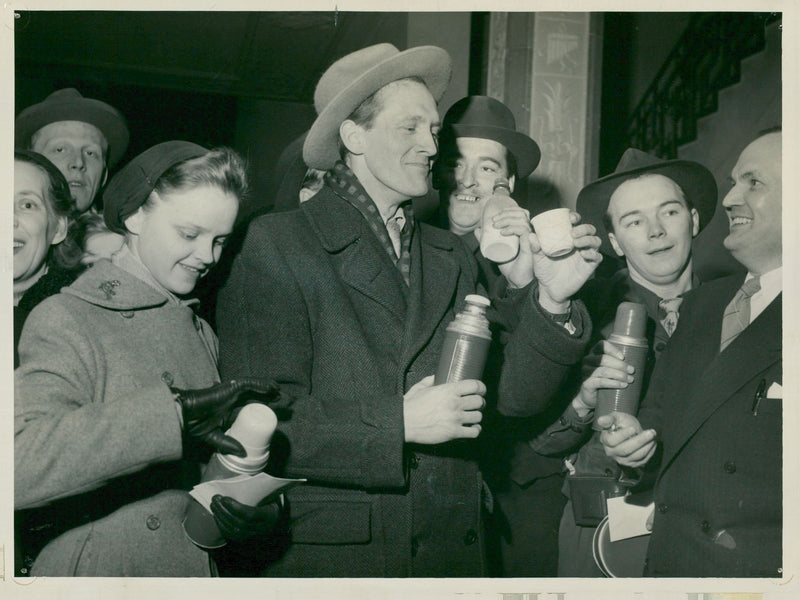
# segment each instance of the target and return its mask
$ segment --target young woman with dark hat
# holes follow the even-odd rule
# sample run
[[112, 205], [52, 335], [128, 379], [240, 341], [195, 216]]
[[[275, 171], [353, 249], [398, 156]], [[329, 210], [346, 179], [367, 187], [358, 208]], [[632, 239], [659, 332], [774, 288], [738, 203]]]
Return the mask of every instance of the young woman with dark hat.
[[[247, 186], [241, 158], [229, 149], [209, 150], [185, 141], [162, 142], [138, 156], [114, 177], [105, 194], [105, 221], [111, 229], [125, 235], [125, 245], [110, 259], [99, 260], [68, 288], [42, 303], [31, 313], [20, 343], [20, 366], [16, 373], [15, 434], [15, 508], [26, 509], [19, 520], [32, 555], [40, 550], [30, 572], [37, 576], [202, 576], [212, 574], [215, 566], [206, 553], [191, 544], [181, 527], [190, 488], [199, 481], [199, 465], [188, 458], [200, 448], [243, 455], [241, 444], [221, 432], [242, 391], [275, 397], [278, 389], [270, 381], [250, 378], [220, 384], [217, 368], [217, 340], [207, 324], [195, 315], [187, 296], [219, 258]], [[234, 540], [272, 529], [280, 509], [275, 504], [249, 508], [229, 498], [216, 498], [211, 506], [223, 534]]]

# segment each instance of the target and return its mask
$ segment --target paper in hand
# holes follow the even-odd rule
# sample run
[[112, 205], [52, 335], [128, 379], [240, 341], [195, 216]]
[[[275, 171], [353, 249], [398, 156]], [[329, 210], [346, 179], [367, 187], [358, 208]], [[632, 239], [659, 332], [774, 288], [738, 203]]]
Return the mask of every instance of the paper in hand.
[[250, 506], [255, 506], [269, 496], [276, 496], [294, 486], [305, 482], [305, 479], [286, 479], [274, 477], [262, 472], [254, 476], [246, 475], [240, 475], [232, 478], [210, 481], [196, 485], [190, 492], [191, 496], [197, 500], [205, 509], [211, 512], [210, 507], [211, 499], [218, 494], [231, 497], [243, 504]]

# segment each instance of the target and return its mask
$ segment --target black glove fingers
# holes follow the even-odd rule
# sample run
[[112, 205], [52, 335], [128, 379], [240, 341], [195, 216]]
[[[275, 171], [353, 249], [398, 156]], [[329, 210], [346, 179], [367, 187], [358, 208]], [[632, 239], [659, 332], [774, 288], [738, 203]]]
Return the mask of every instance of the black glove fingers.
[[218, 428], [200, 436], [202, 440], [223, 454], [230, 454], [244, 458], [247, 456], [247, 452], [239, 441], [232, 437], [226, 435]]

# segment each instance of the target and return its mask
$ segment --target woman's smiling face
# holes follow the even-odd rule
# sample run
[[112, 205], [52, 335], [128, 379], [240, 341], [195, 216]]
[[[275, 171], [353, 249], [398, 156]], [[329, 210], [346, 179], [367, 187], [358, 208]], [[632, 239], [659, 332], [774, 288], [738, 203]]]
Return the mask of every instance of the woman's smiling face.
[[128, 242], [131, 248], [159, 284], [176, 295], [188, 294], [194, 289], [200, 277], [204, 276], [219, 260], [224, 244], [233, 228], [239, 205], [238, 197], [210, 184], [186, 189], [172, 190], [165, 193], [152, 192], [151, 201], [125, 220], [125, 224], [131, 235]]
[[14, 181], [14, 251], [13, 266], [15, 283], [21, 283], [42, 272], [51, 246], [60, 243], [66, 236], [66, 218], [54, 216], [48, 199], [49, 189], [49, 178], [43, 170], [33, 164], [17, 160], [15, 164]]

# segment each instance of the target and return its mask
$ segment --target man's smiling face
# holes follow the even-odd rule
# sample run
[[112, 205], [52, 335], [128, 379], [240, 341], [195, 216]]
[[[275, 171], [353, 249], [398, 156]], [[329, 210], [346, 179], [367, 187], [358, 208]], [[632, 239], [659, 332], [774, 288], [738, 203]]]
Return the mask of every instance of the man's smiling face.
[[773, 132], [756, 139], [744, 149], [731, 173], [732, 187], [722, 202], [729, 220], [730, 231], [724, 242], [725, 246], [737, 260], [755, 274], [760, 274], [781, 266], [782, 238], [782, 133]]
[[[480, 224], [484, 206], [489, 197], [493, 195], [494, 183], [499, 178], [508, 178], [507, 149], [497, 141], [482, 138], [460, 137], [455, 139], [456, 147], [441, 158], [443, 162], [441, 172], [443, 184], [441, 190], [442, 200], [448, 204], [449, 229], [460, 236], [475, 230]], [[509, 180], [513, 191], [513, 177]]]

